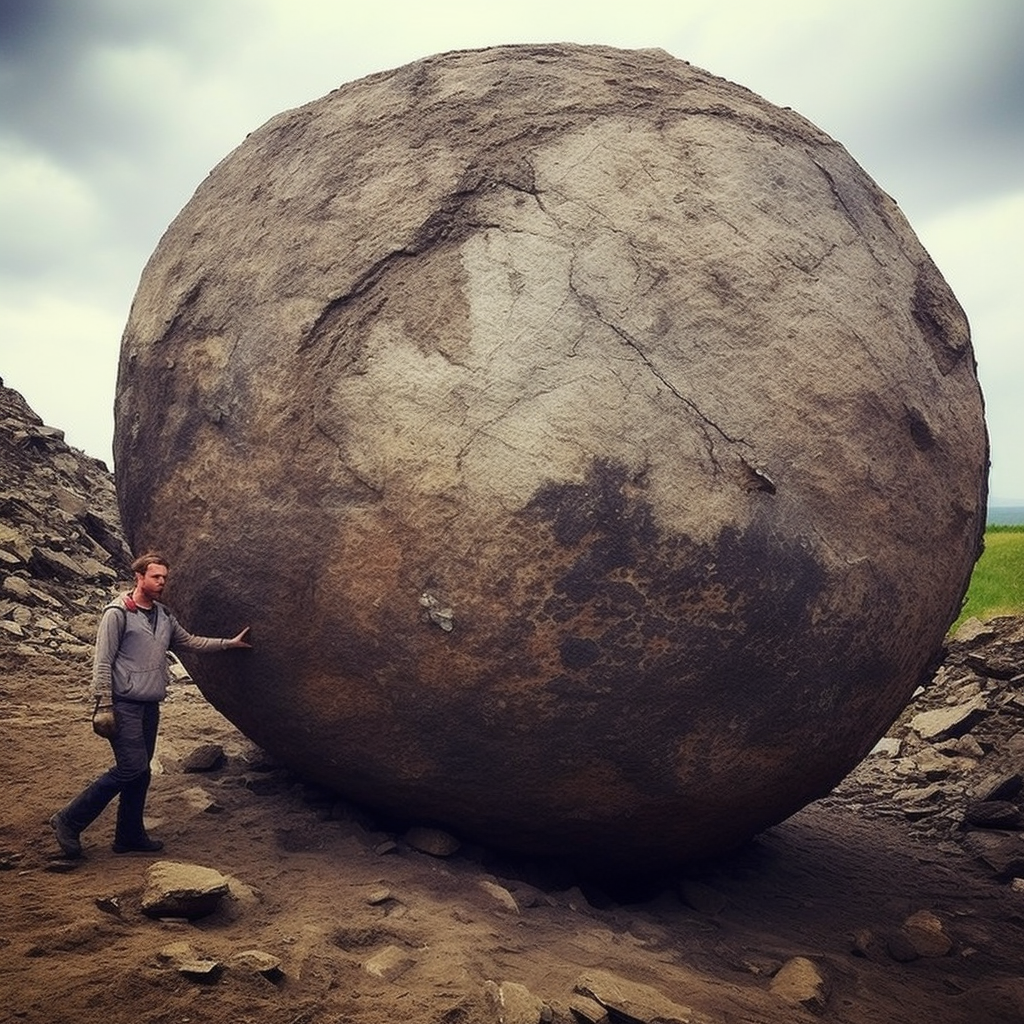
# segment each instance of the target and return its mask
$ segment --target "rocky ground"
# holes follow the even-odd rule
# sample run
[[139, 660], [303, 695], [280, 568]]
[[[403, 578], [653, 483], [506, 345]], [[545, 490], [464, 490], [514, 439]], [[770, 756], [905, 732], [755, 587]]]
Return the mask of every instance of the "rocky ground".
[[[1024, 841], [1021, 830], [1021, 772], [1024, 765], [1024, 618], [968, 623], [951, 641], [945, 662], [872, 755], [833, 792], [732, 855], [679, 876], [644, 879], [613, 892], [555, 865], [512, 860], [440, 834], [380, 820], [272, 764], [180, 678], [165, 708], [148, 813], [148, 827], [167, 843], [159, 856], [113, 854], [111, 812], [84, 835], [87, 857], [73, 862], [60, 858], [46, 820], [78, 787], [107, 766], [109, 747], [89, 731], [88, 676], [95, 619], [108, 595], [127, 582], [112, 482], [105, 466], [66, 446], [60, 432], [42, 424], [15, 392], [0, 387], [0, 770], [7, 791], [0, 817], [0, 1021], [333, 1024], [689, 1021], [699, 1024], [780, 1024], [823, 1019], [848, 1024], [971, 1024], [1024, 1021]], [[188, 865], [188, 886], [176, 888], [168, 863]]]

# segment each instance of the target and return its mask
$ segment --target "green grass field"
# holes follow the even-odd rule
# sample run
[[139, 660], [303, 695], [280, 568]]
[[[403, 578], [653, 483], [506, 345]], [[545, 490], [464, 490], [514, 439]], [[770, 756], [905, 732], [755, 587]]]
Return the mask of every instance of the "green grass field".
[[974, 568], [964, 607], [953, 628], [971, 616], [984, 620], [1000, 615], [1024, 614], [1024, 526], [989, 526], [985, 532], [983, 553]]

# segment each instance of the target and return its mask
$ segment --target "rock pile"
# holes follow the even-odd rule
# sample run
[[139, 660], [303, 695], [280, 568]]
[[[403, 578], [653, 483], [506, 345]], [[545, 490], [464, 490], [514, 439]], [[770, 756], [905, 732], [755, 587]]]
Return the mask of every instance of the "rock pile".
[[943, 841], [956, 840], [980, 858], [1002, 879], [1024, 876], [1024, 812], [1021, 801], [1024, 775], [1024, 618], [1007, 616], [983, 622], [973, 619], [964, 622], [951, 638], [944, 661], [929, 683], [921, 688], [869, 757], [826, 800], [855, 805], [866, 817], [891, 816], [905, 819], [913, 832]]
[[85, 659], [90, 658], [98, 614], [118, 585], [129, 577], [130, 554], [121, 533], [113, 480], [106, 464], [66, 444], [62, 430], [47, 426], [17, 392], [4, 386], [0, 378], [0, 644], [22, 654], [48, 653]]

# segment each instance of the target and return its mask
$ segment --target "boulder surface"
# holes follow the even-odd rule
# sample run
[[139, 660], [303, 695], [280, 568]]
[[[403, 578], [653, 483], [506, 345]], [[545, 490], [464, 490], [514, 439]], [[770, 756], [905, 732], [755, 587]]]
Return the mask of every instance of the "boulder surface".
[[263, 125], [213, 170], [165, 234], [143, 274], [123, 340], [116, 401], [115, 466], [124, 529], [134, 550], [159, 546], [173, 563], [168, 599], [189, 629], [226, 635], [251, 622], [255, 650], [188, 664], [207, 698], [253, 739], [302, 773], [384, 811], [518, 851], [566, 856], [595, 871], [630, 872], [673, 866], [732, 847], [828, 791], [869, 751], [933, 667], [968, 583], [984, 529], [987, 441], [966, 316], [899, 210], [839, 145], [800, 116], [664, 53], [562, 45], [506, 47], [441, 55], [352, 83]]

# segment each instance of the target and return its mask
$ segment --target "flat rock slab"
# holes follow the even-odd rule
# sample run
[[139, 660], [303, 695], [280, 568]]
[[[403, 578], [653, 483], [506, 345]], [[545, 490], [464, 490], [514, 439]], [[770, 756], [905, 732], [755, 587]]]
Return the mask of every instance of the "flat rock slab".
[[695, 1024], [693, 1010], [669, 999], [654, 987], [632, 981], [604, 971], [592, 971], [579, 977], [574, 985], [574, 991], [595, 1001], [607, 1009], [633, 1022], [656, 1022], [660, 1024]]
[[364, 961], [363, 968], [366, 973], [372, 976], [388, 982], [394, 982], [416, 964], [415, 957], [399, 946], [389, 945]]
[[146, 884], [141, 903], [143, 912], [153, 918], [185, 918], [190, 920], [200, 918], [212, 913], [229, 890], [229, 880], [219, 872], [210, 868], [192, 864], [168, 861], [158, 861], [151, 865], [146, 874]]

